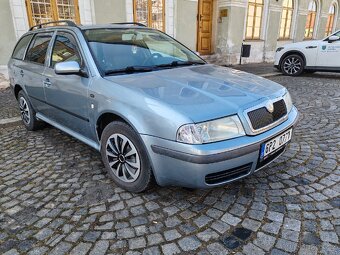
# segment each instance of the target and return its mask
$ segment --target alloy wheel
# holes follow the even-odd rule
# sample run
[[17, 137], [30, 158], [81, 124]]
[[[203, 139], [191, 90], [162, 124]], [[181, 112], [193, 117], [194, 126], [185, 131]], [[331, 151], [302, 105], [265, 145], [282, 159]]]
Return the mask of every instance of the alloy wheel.
[[30, 122], [30, 110], [27, 102], [25, 98], [24, 97], [20, 97], [19, 102], [19, 106], [21, 114], [22, 119], [24, 122], [24, 123], [28, 125]]
[[287, 58], [284, 63], [283, 68], [286, 73], [290, 75], [292, 75], [296, 74], [300, 71], [302, 67], [302, 63], [301, 60], [293, 56], [294, 57]]
[[130, 183], [136, 181], [140, 174], [141, 166], [140, 158], [138, 152], [136, 148], [130, 139], [125, 136], [121, 134], [113, 134], [108, 138], [106, 145], [106, 156], [111, 170], [117, 178], [124, 182], [128, 182]]

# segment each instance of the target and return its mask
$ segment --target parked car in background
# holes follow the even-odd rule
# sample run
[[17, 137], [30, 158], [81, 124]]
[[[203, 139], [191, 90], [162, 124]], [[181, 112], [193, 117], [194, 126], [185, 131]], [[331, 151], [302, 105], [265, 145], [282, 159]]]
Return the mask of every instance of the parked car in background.
[[47, 122], [101, 152], [102, 159], [109, 175], [117, 185], [129, 191], [138, 192], [146, 190], [154, 179], [160, 185], [173, 185], [194, 188], [205, 188], [218, 186], [240, 179], [260, 170], [284, 152], [293, 135], [293, 129], [298, 117], [298, 111], [293, 105], [288, 91], [281, 85], [254, 75], [235, 70], [208, 64], [187, 48], [169, 36], [157, 30], [148, 28], [138, 24], [116, 24], [92, 26], [78, 26], [68, 21], [66, 25], [53, 27], [41, 25], [34, 27], [18, 41], [8, 65], [11, 86], [18, 101], [24, 126], [29, 130], [38, 130], [43, 122]]
[[275, 67], [282, 71], [283, 74], [291, 76], [297, 76], [305, 72], [325, 71], [328, 72], [340, 72], [340, 31], [337, 32], [329, 36], [322, 40], [305, 41], [301, 42], [288, 44], [278, 48], [276, 51], [275, 60]]

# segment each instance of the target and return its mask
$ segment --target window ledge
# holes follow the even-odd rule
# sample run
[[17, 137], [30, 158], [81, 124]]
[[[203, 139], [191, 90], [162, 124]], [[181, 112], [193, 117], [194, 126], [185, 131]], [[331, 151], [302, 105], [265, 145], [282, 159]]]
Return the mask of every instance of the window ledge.
[[293, 41], [293, 39], [289, 38], [280, 38], [276, 41]]
[[260, 39], [247, 39], [242, 42], [263, 42], [266, 40]]

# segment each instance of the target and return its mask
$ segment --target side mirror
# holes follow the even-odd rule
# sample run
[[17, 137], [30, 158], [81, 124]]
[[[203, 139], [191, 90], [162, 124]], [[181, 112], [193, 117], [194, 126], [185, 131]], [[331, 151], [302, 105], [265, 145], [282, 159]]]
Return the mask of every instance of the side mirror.
[[328, 42], [330, 43], [340, 40], [340, 37], [335, 35], [333, 35], [328, 38]]
[[79, 65], [76, 61], [64, 61], [66, 62], [61, 62], [56, 64], [54, 68], [56, 74], [66, 75], [75, 74], [81, 74], [81, 69]]

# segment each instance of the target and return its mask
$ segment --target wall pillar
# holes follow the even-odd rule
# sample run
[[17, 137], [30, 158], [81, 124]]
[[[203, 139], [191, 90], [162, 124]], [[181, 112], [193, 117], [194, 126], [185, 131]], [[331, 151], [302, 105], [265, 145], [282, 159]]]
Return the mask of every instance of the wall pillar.
[[126, 22], [127, 17], [126, 16], [126, 1], [124, 0], [117, 1], [107, 0], [95, 0], [94, 3], [94, 7], [96, 15], [95, 16], [95, 23], [98, 24], [104, 24], [118, 22]]
[[[273, 61], [274, 58], [278, 40], [281, 22], [282, 6], [280, 2], [273, 2], [275, 3], [270, 3], [268, 17], [268, 22], [266, 28], [265, 27], [266, 32], [265, 36], [264, 57], [264, 61], [267, 62]], [[262, 18], [265, 18], [265, 14], [264, 17]]]
[[7, 65], [13, 49], [16, 43], [16, 36], [15, 29], [13, 23], [12, 14], [9, 1], [1, 1], [0, 6], [0, 24], [4, 24], [1, 27], [1, 32], [4, 36], [2, 40], [0, 40], [0, 66]]
[[227, 65], [238, 63], [239, 58], [241, 53], [241, 48], [244, 36], [244, 30], [246, 19], [247, 5], [247, 1], [239, 1], [235, 2], [231, 1], [221, 1], [221, 0], [217, 2], [217, 14], [218, 16], [221, 9], [228, 9], [228, 16], [221, 19], [221, 23], [217, 23], [216, 53], [217, 63]]
[[198, 5], [198, 1], [186, 0], [177, 0], [175, 6], [176, 10], [174, 16], [175, 22], [175, 35], [176, 39], [191, 49], [191, 50], [196, 51], [197, 39], [197, 19]]

